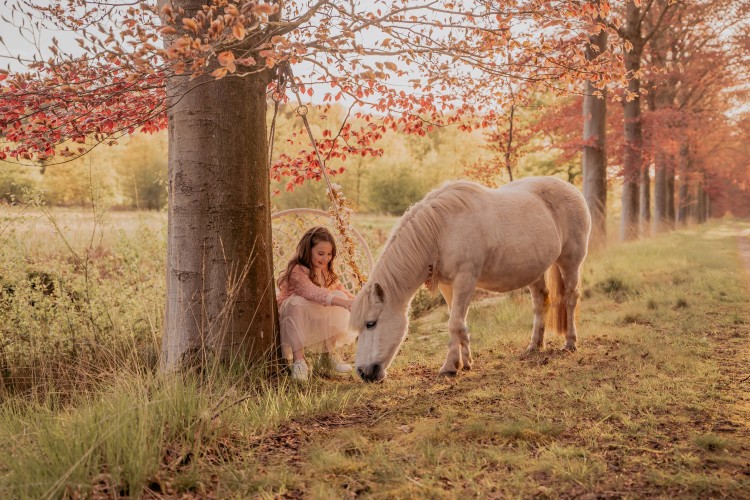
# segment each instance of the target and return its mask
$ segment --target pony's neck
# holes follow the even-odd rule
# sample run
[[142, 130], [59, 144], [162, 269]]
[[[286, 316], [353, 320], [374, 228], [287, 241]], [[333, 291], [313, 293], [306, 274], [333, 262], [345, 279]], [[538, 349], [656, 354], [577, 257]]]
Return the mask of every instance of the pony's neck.
[[430, 276], [430, 266], [434, 265], [436, 256], [434, 241], [421, 241], [430, 251], [423, 250], [412, 251], [405, 259], [404, 255], [405, 249], [399, 245], [393, 244], [388, 245], [384, 250], [368, 281], [380, 283], [391, 296], [390, 300], [395, 304], [402, 304], [405, 309], [418, 289]]

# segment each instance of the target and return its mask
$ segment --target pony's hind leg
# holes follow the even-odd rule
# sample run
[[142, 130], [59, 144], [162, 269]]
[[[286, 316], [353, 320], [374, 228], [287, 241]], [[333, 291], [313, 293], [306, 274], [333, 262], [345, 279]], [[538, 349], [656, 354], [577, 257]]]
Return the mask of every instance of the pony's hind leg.
[[468, 330], [466, 324], [466, 317], [476, 281], [472, 274], [465, 273], [457, 276], [451, 285], [449, 293], [450, 300], [441, 287], [441, 292], [449, 303], [450, 315], [448, 326], [450, 336], [446, 361], [439, 371], [440, 375], [454, 375], [461, 369], [470, 370], [473, 362], [471, 354]]
[[549, 292], [547, 288], [544, 274], [537, 280], [528, 287], [532, 298], [534, 314], [532, 335], [530, 344], [525, 352], [529, 353], [538, 351], [544, 349], [545, 319], [549, 306]]
[[567, 316], [567, 327], [565, 332], [566, 340], [564, 349], [568, 351], [577, 351], [577, 345], [576, 311], [579, 297], [579, 288], [580, 265], [576, 265], [564, 270], [562, 274], [564, 290], [564, 304], [566, 308]]

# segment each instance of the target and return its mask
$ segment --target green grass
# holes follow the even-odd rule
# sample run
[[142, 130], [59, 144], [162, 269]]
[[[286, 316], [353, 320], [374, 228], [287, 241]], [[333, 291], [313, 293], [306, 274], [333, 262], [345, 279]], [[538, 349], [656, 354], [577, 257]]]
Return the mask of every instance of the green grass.
[[[741, 497], [750, 496], [748, 414], [741, 399], [750, 367], [747, 344], [749, 319], [747, 280], [737, 255], [736, 235], [750, 225], [733, 221], [616, 246], [589, 258], [583, 276], [583, 300], [579, 318], [580, 350], [572, 355], [559, 352], [563, 339], [551, 337], [545, 352], [522, 358], [531, 330], [531, 302], [524, 292], [484, 300], [469, 312], [475, 368], [454, 378], [437, 377], [447, 343], [445, 306], [434, 309], [412, 323], [409, 335], [384, 384], [364, 385], [352, 378], [317, 376], [308, 384], [296, 384], [268, 367], [216, 367], [204, 373], [165, 378], [157, 374], [155, 357], [161, 325], [162, 229], [144, 221], [105, 235], [106, 244], [90, 256], [88, 282], [62, 246], [30, 258], [23, 256], [27, 243], [21, 226], [3, 247], [2, 276], [19, 290], [2, 308], [0, 435], [0, 497], [130, 496], [153, 495], [275, 498], [280, 496], [401, 498], [622, 496]], [[22, 282], [30, 269], [50, 272], [72, 293], [53, 298]], [[364, 221], [386, 233], [388, 221]]]

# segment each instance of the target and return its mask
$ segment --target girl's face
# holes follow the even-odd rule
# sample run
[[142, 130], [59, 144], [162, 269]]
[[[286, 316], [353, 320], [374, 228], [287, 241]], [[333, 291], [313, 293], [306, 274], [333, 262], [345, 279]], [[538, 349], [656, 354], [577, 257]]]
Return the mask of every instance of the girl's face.
[[311, 258], [313, 267], [316, 269], [326, 269], [328, 264], [332, 258], [333, 247], [331, 243], [326, 241], [321, 241], [312, 247], [312, 253]]

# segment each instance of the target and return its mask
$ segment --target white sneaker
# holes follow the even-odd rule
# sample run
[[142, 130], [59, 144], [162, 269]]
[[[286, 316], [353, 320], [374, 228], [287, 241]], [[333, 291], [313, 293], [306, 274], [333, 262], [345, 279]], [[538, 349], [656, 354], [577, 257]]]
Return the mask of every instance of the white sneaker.
[[294, 361], [291, 367], [291, 377], [296, 380], [300, 381], [304, 381], [308, 380], [309, 374], [308, 366], [304, 359], [299, 359], [301, 360]]
[[344, 362], [340, 359], [336, 353], [324, 353], [323, 357], [324, 359], [324, 364], [330, 369], [338, 373], [348, 373], [352, 371], [352, 366]]

